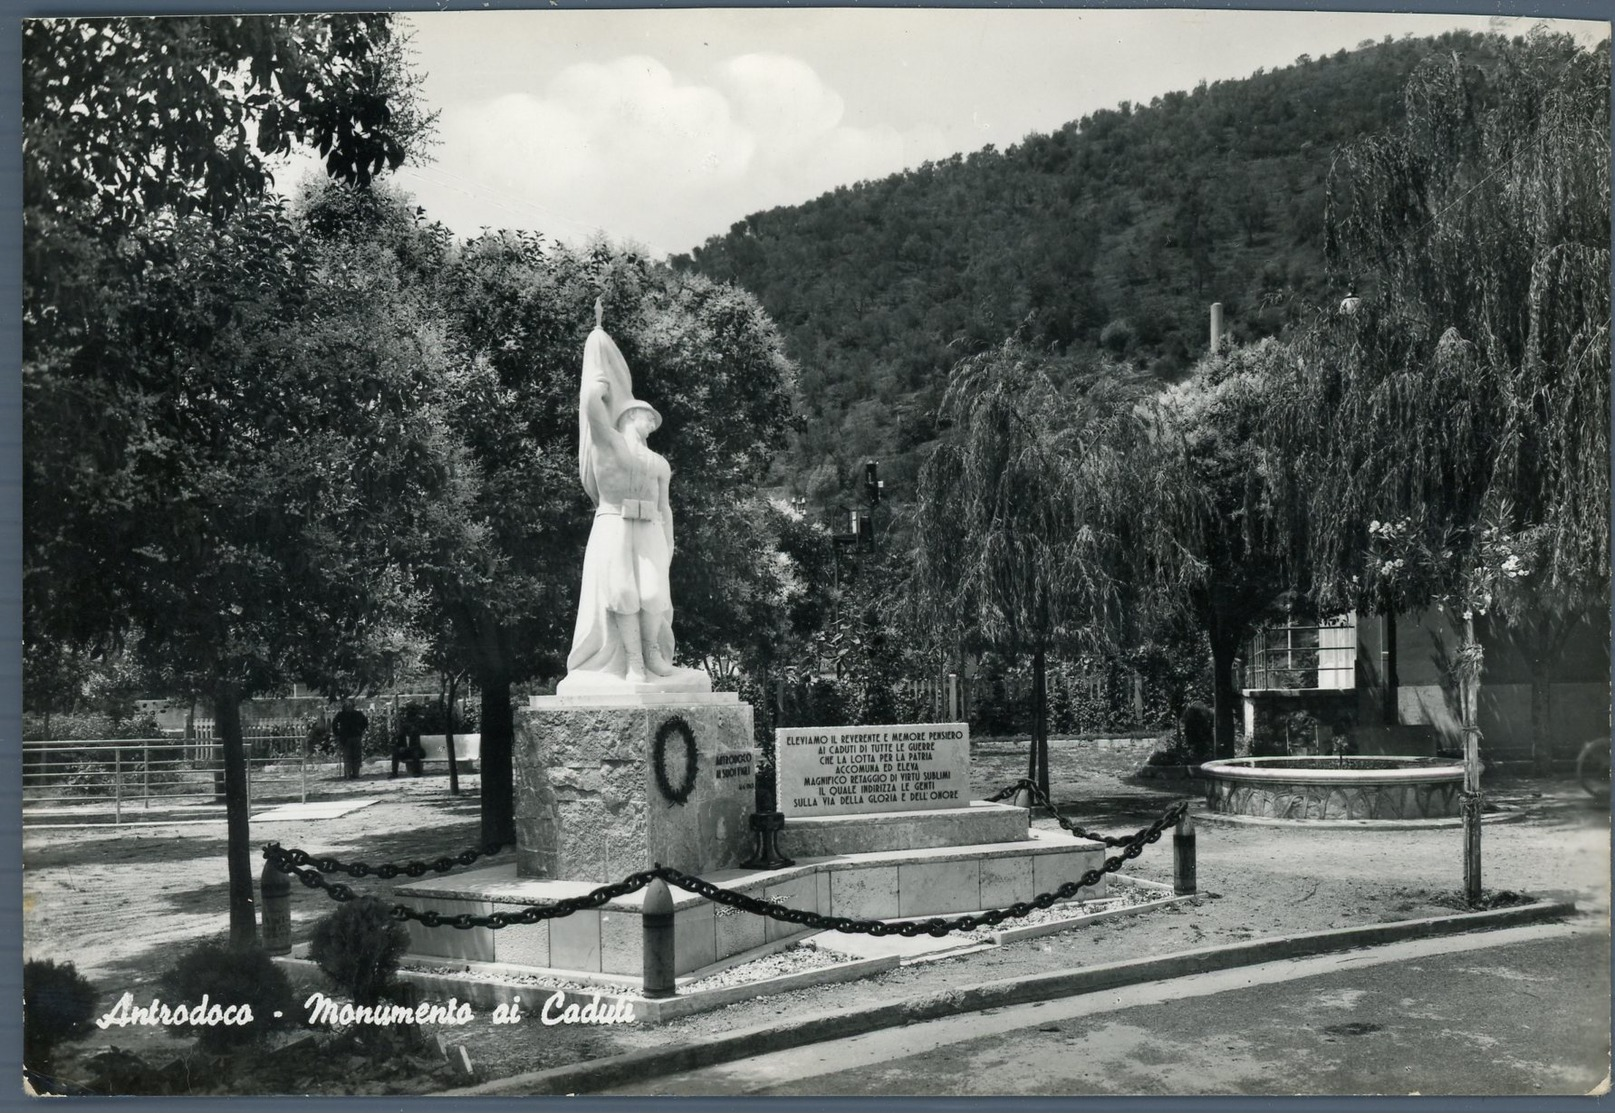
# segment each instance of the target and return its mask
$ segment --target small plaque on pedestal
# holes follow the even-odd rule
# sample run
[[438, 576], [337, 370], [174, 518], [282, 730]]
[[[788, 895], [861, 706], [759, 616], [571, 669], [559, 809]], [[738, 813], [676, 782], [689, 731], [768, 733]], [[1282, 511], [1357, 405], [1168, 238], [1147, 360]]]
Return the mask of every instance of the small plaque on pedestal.
[[776, 731], [778, 810], [788, 816], [824, 816], [960, 808], [969, 803], [969, 735], [966, 723], [844, 727], [783, 728]]

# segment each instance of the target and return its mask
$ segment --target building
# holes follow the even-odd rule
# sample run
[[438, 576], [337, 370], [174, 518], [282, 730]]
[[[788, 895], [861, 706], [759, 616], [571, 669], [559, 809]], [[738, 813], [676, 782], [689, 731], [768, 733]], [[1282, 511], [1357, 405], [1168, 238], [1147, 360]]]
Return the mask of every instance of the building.
[[[1462, 638], [1462, 620], [1441, 610], [1429, 610], [1386, 617], [1350, 614], [1321, 622], [1279, 625], [1263, 630], [1247, 647], [1242, 673], [1245, 731], [1254, 752], [1330, 751], [1336, 736], [1345, 735], [1357, 752], [1425, 755], [1462, 750], [1457, 691], [1451, 667]], [[1557, 644], [1545, 649], [1532, 644], [1526, 631], [1478, 616], [1475, 631], [1486, 656], [1477, 706], [1483, 753], [1492, 761], [1531, 760], [1533, 677], [1541, 684], [1550, 760], [1573, 760], [1585, 740], [1610, 737], [1610, 629], [1608, 612], [1592, 612], [1558, 631]]]

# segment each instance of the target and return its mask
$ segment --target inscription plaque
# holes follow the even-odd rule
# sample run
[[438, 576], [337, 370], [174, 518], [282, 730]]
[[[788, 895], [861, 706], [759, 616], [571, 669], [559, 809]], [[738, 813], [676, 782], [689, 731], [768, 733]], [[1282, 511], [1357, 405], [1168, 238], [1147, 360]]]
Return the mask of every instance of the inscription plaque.
[[969, 805], [969, 745], [967, 723], [880, 726], [783, 728], [776, 730], [777, 798], [779, 811], [788, 816], [822, 816], [957, 808]]
[[751, 793], [755, 791], [754, 751], [749, 750], [719, 752], [714, 758], [714, 778], [720, 791]]

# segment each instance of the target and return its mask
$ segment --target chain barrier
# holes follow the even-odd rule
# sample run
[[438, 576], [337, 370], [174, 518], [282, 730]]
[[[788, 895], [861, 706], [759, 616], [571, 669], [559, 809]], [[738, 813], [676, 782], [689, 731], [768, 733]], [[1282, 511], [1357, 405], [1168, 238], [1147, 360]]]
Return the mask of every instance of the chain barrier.
[[923, 934], [941, 937], [956, 931], [965, 932], [996, 925], [1007, 919], [1023, 917], [1075, 895], [1080, 889], [1093, 887], [1108, 874], [1118, 871], [1126, 862], [1141, 855], [1145, 846], [1159, 840], [1163, 831], [1176, 824], [1190, 806], [1186, 800], [1172, 806], [1155, 821], [1119, 844], [1127, 849], [1106, 859], [1101, 867], [1086, 871], [1079, 880], [1066, 882], [1027, 901], [971, 915], [894, 923], [884, 921], [821, 915], [723, 889], [700, 878], [661, 866], [652, 872], [673, 885], [717, 903], [755, 914], [814, 929], [875, 936], [898, 935], [911, 938]]
[[[1117, 840], [1112, 845], [1126, 847], [1122, 853], [1106, 858], [1102, 866], [1027, 901], [973, 915], [899, 923], [825, 915], [730, 891], [705, 880], [659, 864], [582, 895], [514, 911], [478, 916], [467, 913], [447, 915], [434, 910], [420, 911], [403, 904], [392, 904], [389, 915], [396, 921], [415, 920], [428, 927], [479, 928], [499, 929], [516, 924], [534, 924], [597, 908], [636, 891], [658, 879], [719, 904], [791, 924], [851, 934], [918, 936], [924, 934], [940, 937], [955, 931], [969, 931], [1025, 916], [1069, 898], [1141, 855], [1145, 846], [1155, 842], [1187, 812], [1189, 801], [1181, 801], [1129, 838]], [[306, 887], [324, 890], [331, 899], [347, 903], [358, 896], [348, 885], [327, 880], [321, 867], [333, 860], [313, 858], [300, 850], [287, 850], [272, 842], [264, 847], [263, 855], [277, 870], [297, 877]], [[380, 869], [357, 863], [343, 868], [353, 876], [382, 875]], [[1028, 781], [1005, 790], [1012, 794]], [[438, 859], [457, 863], [459, 859]]]
[[1028, 790], [1035, 805], [1046, 808], [1062, 828], [1077, 837], [1100, 842], [1112, 848], [1128, 845], [1131, 837], [1116, 837], [1090, 831], [1061, 816], [1057, 808], [1034, 781], [1025, 778], [987, 798], [989, 802], [999, 802], [1015, 795], [1023, 789]]
[[296, 872], [286, 866], [310, 866], [321, 874], [344, 873], [355, 878], [374, 876], [388, 881], [404, 874], [415, 879], [430, 872], [445, 873], [459, 867], [472, 865], [482, 857], [494, 855], [510, 847], [511, 843], [491, 842], [479, 848], [471, 848], [452, 856], [444, 856], [430, 862], [416, 860], [404, 863], [385, 863], [375, 867], [362, 862], [346, 864], [329, 857], [315, 857], [299, 849], [282, 849], [278, 843], [270, 842], [264, 849], [264, 857], [273, 863], [283, 872]]

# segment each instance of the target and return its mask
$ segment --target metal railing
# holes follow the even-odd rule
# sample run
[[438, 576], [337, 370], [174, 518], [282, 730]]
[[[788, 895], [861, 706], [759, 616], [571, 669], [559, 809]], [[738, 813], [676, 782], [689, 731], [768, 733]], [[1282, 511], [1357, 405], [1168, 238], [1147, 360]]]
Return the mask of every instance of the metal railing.
[[1260, 631], [1247, 646], [1244, 688], [1251, 690], [1341, 690], [1355, 687], [1356, 651], [1356, 626], [1354, 617], [1316, 625], [1287, 625]]
[[[127, 739], [23, 741], [22, 805], [24, 822], [40, 819], [42, 810], [99, 811], [110, 803], [114, 825], [122, 824], [131, 808], [149, 814], [155, 800], [159, 807], [185, 802], [224, 803], [224, 766], [221, 745], [192, 738], [158, 737]], [[307, 799], [309, 759], [302, 737], [260, 734], [247, 740], [249, 755], [246, 762], [248, 801]]]

